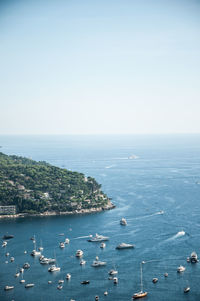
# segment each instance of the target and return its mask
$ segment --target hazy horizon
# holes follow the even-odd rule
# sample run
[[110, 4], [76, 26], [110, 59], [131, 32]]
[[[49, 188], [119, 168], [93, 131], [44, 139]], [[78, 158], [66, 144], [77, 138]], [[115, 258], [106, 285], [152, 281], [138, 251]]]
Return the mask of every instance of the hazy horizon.
[[11, 1], [1, 0], [0, 5], [0, 55], [1, 61], [0, 78], [1, 82], [0, 97], [0, 134], [7, 135], [108, 135], [161, 134], [200, 134], [200, 91], [199, 87], [200, 69], [200, 1], [192, 0], [171, 0], [167, 1], [149, 0], [113, 0], [107, 1], [77, 0], [39, 1], [27, 0]]

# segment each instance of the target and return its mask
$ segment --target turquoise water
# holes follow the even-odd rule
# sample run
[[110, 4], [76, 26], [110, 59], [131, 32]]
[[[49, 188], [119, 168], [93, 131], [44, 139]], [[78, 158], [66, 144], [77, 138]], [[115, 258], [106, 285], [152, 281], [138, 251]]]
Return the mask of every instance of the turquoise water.
[[[192, 265], [185, 260], [194, 249], [200, 256], [200, 208], [199, 204], [200, 190], [200, 135], [179, 135], [165, 136], [62, 136], [0, 136], [1, 151], [7, 154], [14, 154], [29, 157], [35, 160], [45, 160], [57, 166], [82, 172], [95, 178], [102, 184], [102, 188], [118, 207], [113, 210], [92, 215], [30, 218], [0, 221], [0, 238], [7, 232], [15, 235], [14, 239], [10, 240], [6, 248], [0, 248], [0, 300], [30, 301], [43, 300], [61, 300], [92, 301], [98, 294], [101, 300], [131, 300], [131, 296], [140, 289], [140, 261], [148, 261], [143, 267], [144, 287], [148, 292], [148, 296], [144, 300], [177, 301], [181, 300], [200, 301], [200, 263]], [[48, 273], [47, 266], [40, 265], [37, 258], [33, 258], [29, 255], [33, 248], [33, 243], [29, 238], [36, 235], [37, 245], [41, 242], [44, 248], [43, 254], [48, 257], [55, 257], [62, 271], [52, 274]], [[26, 289], [14, 275], [24, 262], [29, 262], [32, 267], [24, 272], [24, 279], [35, 284], [34, 288]], [[86, 236], [96, 233], [102, 234], [110, 237], [105, 249], [100, 249], [99, 244], [87, 242]], [[108, 279], [108, 271], [114, 267], [118, 270], [119, 285], [114, 285], [112, 281]], [[119, 251], [114, 248], [121, 242], [135, 243], [135, 249], [123, 250]], [[86, 265], [82, 267], [75, 255], [77, 249], [83, 249]], [[106, 267], [96, 268], [90, 267], [96, 256], [107, 263]], [[59, 242], [68, 236], [70, 243], [63, 250], [59, 248]], [[184, 274], [179, 274], [175, 271], [180, 264], [186, 266]], [[65, 279], [63, 290], [57, 290], [58, 279]], [[15, 285], [14, 290], [5, 293], [3, 289], [5, 285]], [[126, 227], [120, 226], [119, 222], [121, 217], [125, 217], [128, 223]], [[16, 258], [13, 263], [5, 256], [5, 251]], [[188, 285], [192, 288], [188, 294], [183, 294], [183, 288]], [[79, 284], [83, 280], [90, 280], [90, 284], [85, 286]], [[72, 277], [68, 283], [65, 278], [66, 273], [71, 273]], [[158, 277], [158, 283], [152, 284], [152, 277]], [[108, 296], [103, 296], [104, 290], [108, 290]], [[127, 159], [134, 154], [137, 159]], [[164, 272], [169, 274], [168, 279], [163, 276]], [[48, 280], [52, 280], [52, 284], [48, 284]], [[165, 214], [159, 214], [162, 209]], [[24, 249], [29, 253], [24, 255]], [[58, 234], [65, 233], [64, 237]]]

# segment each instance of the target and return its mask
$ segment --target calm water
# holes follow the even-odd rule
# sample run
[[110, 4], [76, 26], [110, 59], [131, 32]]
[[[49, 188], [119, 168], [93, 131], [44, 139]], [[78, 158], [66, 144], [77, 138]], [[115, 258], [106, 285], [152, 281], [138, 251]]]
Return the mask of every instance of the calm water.
[[[178, 135], [176, 136], [135, 136], [81, 137], [77, 136], [13, 137], [0, 136], [1, 151], [7, 154], [14, 154], [30, 157], [35, 160], [45, 160], [57, 166], [82, 172], [96, 178], [104, 190], [118, 207], [114, 210], [92, 215], [37, 218], [31, 218], [0, 221], [0, 238], [8, 231], [16, 237], [9, 241], [6, 249], [0, 248], [0, 300], [30, 301], [43, 300], [60, 300], [93, 301], [96, 294], [100, 296], [100, 300], [131, 300], [131, 296], [140, 289], [140, 282], [139, 265], [142, 260], [148, 261], [144, 266], [144, 286], [149, 294], [145, 300], [176, 301], [188, 300], [193, 301], [200, 300], [200, 264], [190, 264], [185, 261], [193, 250], [200, 254], [200, 135]], [[62, 271], [52, 274], [48, 273], [47, 266], [41, 266], [37, 258], [33, 258], [29, 255], [33, 248], [33, 244], [30, 238], [35, 234], [38, 246], [42, 242], [44, 249], [43, 254], [48, 257], [56, 257]], [[24, 280], [35, 283], [35, 287], [27, 290], [14, 275], [19, 268], [27, 261], [31, 264], [31, 268], [24, 272]], [[97, 233], [110, 236], [110, 241], [106, 243], [106, 248], [101, 250], [98, 243], [89, 243], [83, 236]], [[118, 271], [119, 284], [115, 286], [112, 281], [108, 280], [108, 271], [115, 267]], [[117, 251], [114, 247], [121, 242], [134, 243], [135, 249]], [[94, 268], [90, 265], [97, 255], [102, 260], [107, 261], [107, 267]], [[58, 279], [65, 279], [66, 273], [72, 273], [71, 281], [65, 282], [62, 291], [56, 290]], [[82, 249], [84, 253], [84, 258], [87, 262], [85, 267], [81, 267], [75, 253], [77, 249]], [[64, 233], [66, 237], [70, 238], [70, 243], [62, 251], [59, 247], [59, 242], [65, 239], [59, 233]], [[6, 264], [5, 251], [15, 258], [15, 262]], [[183, 274], [177, 274], [176, 269], [181, 264], [187, 267]], [[119, 226], [120, 217], [125, 217], [128, 223], [127, 227]], [[5, 285], [15, 285], [14, 290], [5, 293], [3, 289]], [[192, 290], [187, 294], [183, 294], [183, 288], [189, 284]], [[88, 279], [92, 282], [85, 287], [79, 283]], [[152, 284], [152, 277], [159, 277], [158, 283]], [[133, 159], [127, 158], [134, 154], [139, 158]], [[166, 272], [170, 275], [167, 279], [162, 275]], [[106, 298], [103, 294], [105, 289], [109, 293]], [[48, 280], [52, 280], [52, 284], [48, 284]], [[165, 214], [159, 214], [162, 209]], [[24, 249], [29, 253], [24, 255]]]

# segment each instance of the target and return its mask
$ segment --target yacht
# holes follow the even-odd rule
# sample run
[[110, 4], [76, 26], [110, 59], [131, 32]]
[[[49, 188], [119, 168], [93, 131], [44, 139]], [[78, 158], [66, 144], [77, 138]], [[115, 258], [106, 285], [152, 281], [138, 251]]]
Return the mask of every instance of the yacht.
[[197, 263], [198, 261], [198, 257], [196, 252], [192, 252], [190, 256], [190, 262], [193, 263]]
[[14, 289], [14, 286], [10, 286], [6, 285], [4, 288], [4, 290], [7, 290], [5, 291], [10, 290]]
[[178, 274], [179, 273], [184, 272], [186, 268], [184, 266], [180, 265], [177, 269]]
[[60, 271], [60, 267], [55, 267], [57, 266], [53, 265], [52, 266], [48, 268], [49, 273], [50, 272], [53, 272]]
[[20, 273], [23, 273], [24, 272], [24, 268], [20, 268]]
[[83, 251], [81, 250], [77, 250], [76, 253], [76, 257], [80, 257], [83, 256]]
[[106, 262], [100, 261], [97, 255], [96, 260], [94, 260], [91, 266], [94, 267], [105, 266], [106, 264]]
[[127, 224], [127, 222], [125, 218], [122, 218], [120, 221], [120, 225], [122, 225], [126, 226]]
[[66, 276], [66, 279], [69, 280], [71, 279], [71, 274], [69, 272]]
[[119, 244], [116, 248], [117, 249], [125, 249], [134, 248], [134, 245], [125, 243], [123, 243]]
[[34, 287], [34, 284], [33, 283], [29, 283], [25, 285], [25, 288], [29, 288]]
[[146, 297], [148, 293], [144, 291], [143, 290], [143, 273], [142, 266], [144, 263], [145, 262], [141, 262], [140, 267], [140, 281], [141, 291], [137, 293], [135, 293], [132, 297], [133, 299], [137, 299], [141, 298]]
[[8, 251], [5, 255], [7, 257], [10, 255]]
[[103, 241], [100, 245], [100, 248], [105, 248], [106, 246], [106, 245]]
[[118, 271], [113, 269], [112, 269], [107, 273], [110, 275], [114, 275], [118, 274]]
[[97, 242], [110, 240], [108, 239], [110, 238], [102, 235], [100, 235], [96, 233], [96, 235], [91, 237], [91, 238], [87, 240], [90, 242]]

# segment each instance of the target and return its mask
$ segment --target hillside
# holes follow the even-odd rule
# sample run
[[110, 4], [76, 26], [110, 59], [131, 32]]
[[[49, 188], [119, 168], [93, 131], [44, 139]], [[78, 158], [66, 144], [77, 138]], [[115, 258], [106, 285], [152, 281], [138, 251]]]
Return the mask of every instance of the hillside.
[[33, 160], [22, 157], [14, 156], [10, 156], [0, 153], [0, 206], [15, 205], [18, 213], [28, 213], [32, 214], [50, 212], [71, 212], [95, 208], [108, 209], [112, 207], [108, 197], [101, 191], [101, 185], [97, 183], [95, 179], [90, 177], [85, 177], [83, 173], [74, 172], [53, 166], [45, 162], [37, 162]]

